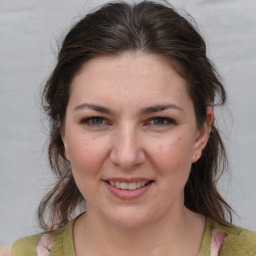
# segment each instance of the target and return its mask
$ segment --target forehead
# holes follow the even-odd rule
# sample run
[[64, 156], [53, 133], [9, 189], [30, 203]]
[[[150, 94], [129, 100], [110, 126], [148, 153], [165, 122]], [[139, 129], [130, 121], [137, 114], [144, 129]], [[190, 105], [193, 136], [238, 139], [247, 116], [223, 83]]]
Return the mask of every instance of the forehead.
[[132, 51], [130, 52], [126, 52], [122, 54], [116, 55], [110, 55], [94, 57], [94, 58], [84, 63], [80, 69], [76, 73], [73, 79], [73, 82], [78, 78], [89, 74], [99, 78], [104, 75], [113, 78], [117, 77], [117, 76], [121, 70], [120, 76], [124, 76], [126, 72], [126, 76], [130, 78], [157, 77], [159, 78], [164, 75], [165, 76], [168, 74], [173, 76], [174, 72], [178, 79], [179, 76], [175, 70], [174, 65], [174, 60], [173, 62], [159, 55], [155, 54], [149, 54], [139, 51]]
[[138, 104], [144, 100], [148, 101], [148, 104], [159, 104], [153, 101], [183, 101], [190, 100], [187, 90], [186, 82], [175, 70], [171, 62], [166, 60], [161, 56], [139, 52], [128, 52], [121, 55], [97, 57], [85, 63], [75, 75], [72, 81], [70, 100], [76, 99], [77, 100], [94, 100], [109, 101], [123, 101]]

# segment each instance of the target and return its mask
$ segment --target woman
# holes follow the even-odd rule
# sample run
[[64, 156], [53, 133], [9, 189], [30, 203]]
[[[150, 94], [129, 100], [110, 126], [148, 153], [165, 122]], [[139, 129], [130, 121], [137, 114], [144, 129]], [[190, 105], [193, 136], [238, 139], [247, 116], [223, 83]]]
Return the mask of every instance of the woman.
[[[206, 55], [205, 43], [195, 28], [171, 7], [147, 1], [138, 4], [130, 5], [122, 2], [105, 5], [97, 11], [88, 15], [73, 27], [64, 40], [58, 56], [58, 63], [45, 86], [44, 95], [44, 107], [50, 119], [51, 130], [49, 148], [49, 157], [51, 165], [58, 178], [56, 185], [45, 197], [39, 206], [38, 215], [44, 233], [18, 240], [12, 244], [12, 255], [56, 255], [153, 255], [254, 255], [256, 251], [256, 233], [230, 225], [232, 210], [218, 192], [216, 186], [216, 180], [225, 168], [226, 159], [225, 150], [218, 130], [215, 125], [213, 106], [225, 104], [225, 91], [215, 70]], [[74, 218], [74, 214], [86, 201], [86, 212]]]

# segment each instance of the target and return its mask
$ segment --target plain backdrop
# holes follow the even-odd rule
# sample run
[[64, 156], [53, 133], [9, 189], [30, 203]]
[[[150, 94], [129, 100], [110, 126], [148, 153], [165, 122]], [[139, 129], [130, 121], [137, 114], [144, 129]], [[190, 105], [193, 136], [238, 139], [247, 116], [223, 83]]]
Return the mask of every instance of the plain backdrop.
[[[57, 52], [57, 43], [65, 34], [70, 26], [89, 11], [108, 1], [64, 0], [60, 1], [54, 0], [35, 1], [31, 0], [0, 0], [0, 7], [0, 245], [11, 242], [18, 238], [32, 234], [39, 231], [35, 215], [37, 206], [44, 193], [49, 189], [54, 180], [48, 165], [46, 154], [47, 150], [46, 141], [47, 127], [40, 108], [40, 90], [55, 64], [55, 59]], [[255, 168], [256, 150], [256, 14], [256, 0], [172, 0], [171, 3], [183, 13], [187, 12], [194, 17], [208, 45], [208, 54], [218, 68], [223, 77], [228, 93], [227, 107], [223, 111], [218, 111], [217, 115], [227, 147], [230, 161], [230, 174], [225, 175], [220, 181], [219, 187], [224, 197], [236, 211], [238, 216], [234, 216], [234, 223], [256, 231], [256, 172]]]

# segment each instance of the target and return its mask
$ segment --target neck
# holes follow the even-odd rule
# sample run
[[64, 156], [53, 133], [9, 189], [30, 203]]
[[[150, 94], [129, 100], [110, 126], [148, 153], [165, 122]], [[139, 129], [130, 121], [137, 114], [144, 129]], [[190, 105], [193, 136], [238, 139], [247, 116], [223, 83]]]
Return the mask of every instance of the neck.
[[88, 213], [84, 214], [75, 222], [74, 233], [75, 248], [77, 256], [92, 255], [103, 255], [110, 251], [112, 256], [118, 256], [134, 255], [139, 256], [146, 255], [150, 256], [161, 255], [198, 255], [203, 234], [204, 228], [204, 217], [189, 210], [183, 207], [179, 213], [166, 216], [155, 222], [148, 223], [138, 227], [121, 227], [98, 218], [93, 214]]

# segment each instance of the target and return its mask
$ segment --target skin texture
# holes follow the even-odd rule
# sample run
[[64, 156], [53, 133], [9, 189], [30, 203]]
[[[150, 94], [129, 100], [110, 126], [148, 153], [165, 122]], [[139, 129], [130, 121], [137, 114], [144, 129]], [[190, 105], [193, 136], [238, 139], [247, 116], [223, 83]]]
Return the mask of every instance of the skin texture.
[[11, 256], [11, 245], [7, 245], [5, 246], [0, 246], [0, 256]]
[[[99, 255], [105, 251], [111, 251], [111, 255], [120, 255], [120, 247], [124, 256], [132, 253], [136, 255], [158, 255], [162, 253], [185, 255], [196, 255], [199, 250], [204, 227], [204, 218], [190, 211], [184, 207], [184, 195], [183, 190], [189, 175], [191, 164], [198, 160], [207, 142], [213, 115], [211, 107], [207, 109], [207, 121], [199, 130], [197, 126], [192, 101], [187, 92], [186, 83], [175, 71], [170, 63], [156, 55], [148, 55], [140, 52], [123, 54], [118, 56], [108, 56], [95, 58], [84, 64], [72, 81], [70, 98], [63, 127], [62, 137], [64, 144], [66, 157], [71, 163], [73, 175], [79, 189], [86, 200], [87, 213], [83, 215], [76, 221], [74, 229], [74, 241], [77, 255]], [[145, 193], [133, 199], [125, 200], [114, 195], [109, 189], [105, 181], [127, 179], [153, 181]], [[103, 249], [97, 248], [97, 241], [104, 245]], [[176, 245], [170, 250], [170, 242]], [[159, 234], [158, 239], [154, 234]]]

